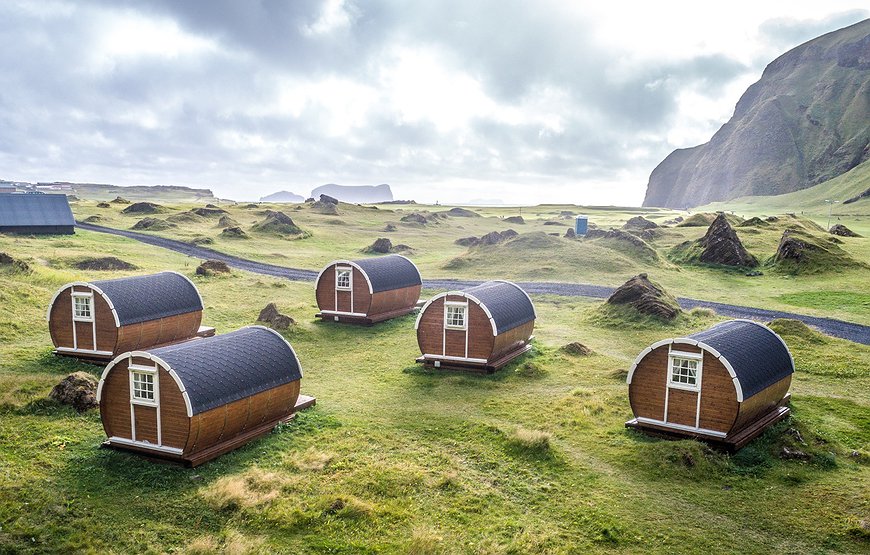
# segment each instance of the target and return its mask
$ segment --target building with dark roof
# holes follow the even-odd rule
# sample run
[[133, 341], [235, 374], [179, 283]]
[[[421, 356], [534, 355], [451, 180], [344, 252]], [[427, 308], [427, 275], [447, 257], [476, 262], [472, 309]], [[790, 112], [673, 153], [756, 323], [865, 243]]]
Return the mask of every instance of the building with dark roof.
[[637, 358], [628, 373], [629, 397], [635, 418], [626, 424], [644, 429], [678, 434], [721, 442], [737, 450], [762, 432], [765, 427], [785, 417], [790, 412], [786, 404], [795, 363], [784, 341], [767, 326], [747, 320], [731, 320], [686, 337], [661, 340], [647, 347]]
[[463, 291], [452, 291], [436, 295], [424, 305], [417, 319], [415, 327], [422, 356], [416, 360], [428, 366], [479, 370], [493, 372], [529, 350], [536, 317], [534, 305], [524, 290], [514, 283], [500, 280], [487, 282]]
[[203, 302], [195, 285], [185, 275], [168, 271], [155, 274], [89, 282], [71, 282], [59, 289], [50, 303], [46, 315], [52, 340], [58, 354], [90, 359], [110, 359], [122, 352], [144, 349], [185, 340], [200, 335], [211, 335], [214, 328], [201, 328]]
[[58, 194], [16, 194], [0, 193], [0, 233], [41, 234], [74, 234], [75, 221], [66, 195]]
[[419, 299], [422, 283], [419, 271], [412, 261], [400, 254], [358, 260], [340, 260], [331, 262], [319, 274], [316, 281], [316, 299], [320, 311], [316, 316], [329, 321], [371, 324], [407, 314], [413, 311]]
[[108, 445], [182, 461], [195, 466], [267, 433], [296, 410], [302, 372], [299, 360], [290, 344], [274, 330], [260, 326], [252, 326], [225, 334], [143, 351], [134, 351], [121, 354], [106, 367], [99, 382], [97, 396]]

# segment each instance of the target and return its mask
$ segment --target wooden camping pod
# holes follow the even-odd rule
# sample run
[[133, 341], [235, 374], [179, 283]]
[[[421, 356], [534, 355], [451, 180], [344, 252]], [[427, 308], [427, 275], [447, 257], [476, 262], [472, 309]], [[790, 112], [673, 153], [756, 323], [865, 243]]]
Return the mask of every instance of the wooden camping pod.
[[707, 330], [681, 338], [666, 339], [653, 344], [640, 353], [628, 373], [629, 399], [635, 418], [625, 425], [653, 432], [692, 437], [723, 443], [730, 448], [739, 449], [761, 433], [765, 428], [788, 415], [788, 393], [795, 364], [784, 341], [767, 326], [747, 320], [732, 320], [718, 324]]
[[534, 305], [525, 291], [515, 284], [507, 281], [490, 281], [463, 291], [451, 291], [437, 295], [428, 301], [421, 310], [415, 325], [418, 342], [422, 355], [417, 361], [429, 366], [493, 372], [529, 350], [536, 317]]
[[419, 299], [422, 283], [419, 271], [413, 262], [401, 255], [389, 255], [355, 261], [341, 260], [331, 262], [319, 274], [316, 281], [316, 299], [320, 312], [315, 315], [325, 320], [368, 325], [407, 314], [414, 310]]
[[197, 288], [187, 277], [179, 273], [167, 271], [155, 274], [89, 282], [75, 282], [64, 285], [54, 296], [47, 311], [50, 334], [57, 354], [97, 360], [108, 360], [123, 352], [139, 350], [189, 339], [198, 335], [213, 335], [213, 328], [201, 328], [203, 304]]
[[[140, 452], [151, 456], [180, 461], [195, 466], [265, 434], [301, 407], [298, 403], [302, 369], [292, 346], [276, 331], [260, 326], [251, 326], [226, 334], [143, 351], [128, 352], [117, 357], [106, 367], [99, 382], [97, 396], [108, 446]], [[307, 407], [314, 399], [307, 398]]]

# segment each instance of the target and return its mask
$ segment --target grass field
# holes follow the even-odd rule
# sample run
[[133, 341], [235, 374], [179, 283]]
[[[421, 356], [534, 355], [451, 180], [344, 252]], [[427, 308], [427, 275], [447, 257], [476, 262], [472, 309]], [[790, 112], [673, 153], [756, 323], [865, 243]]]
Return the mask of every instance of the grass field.
[[[800, 326], [776, 324], [794, 354], [793, 417], [732, 457], [709, 449], [695, 441], [657, 441], [623, 428], [630, 416], [624, 373], [637, 353], [654, 340], [697, 331], [719, 319], [704, 311], [688, 314], [669, 325], [603, 314], [595, 300], [535, 297], [539, 316], [534, 350], [493, 377], [425, 372], [412, 363], [418, 354], [411, 315], [367, 329], [316, 322], [313, 286], [236, 272], [223, 278], [194, 276], [196, 260], [122, 238], [80, 231], [73, 237], [0, 237], [0, 250], [31, 264], [31, 274], [0, 268], [0, 509], [0, 552], [396, 553], [865, 553], [870, 544], [870, 347], [828, 338]], [[196, 469], [157, 465], [127, 454], [97, 448], [104, 437], [97, 410], [81, 415], [45, 400], [50, 387], [70, 371], [101, 372], [97, 367], [53, 357], [43, 313], [54, 291], [67, 280], [100, 278], [174, 268], [195, 280], [206, 303], [204, 323], [224, 332], [252, 323], [261, 307], [272, 301], [299, 323], [286, 333], [304, 366], [303, 393], [318, 396], [318, 405], [261, 440]], [[569, 226], [543, 226], [568, 207], [523, 208], [524, 225], [506, 225], [497, 218], [518, 214], [518, 209], [485, 209], [486, 218], [452, 218], [426, 226], [402, 225], [399, 216], [427, 207], [342, 207], [340, 218], [285, 208], [310, 237], [298, 240], [251, 233], [250, 240], [223, 240], [213, 221], [188, 222], [160, 234], [215, 237], [213, 248], [291, 266], [318, 268], [333, 258], [355, 256], [379, 235], [410, 245], [425, 276], [509, 277], [616, 284], [643, 270], [677, 294], [768, 307], [786, 307], [868, 323], [866, 269], [796, 277], [767, 272], [759, 279], [711, 267], [679, 267], [666, 258], [668, 246], [702, 235], [704, 228], [667, 228], [652, 243], [658, 256], [652, 262], [595, 242], [571, 242], [545, 234]], [[524, 233], [518, 244], [488, 251], [471, 251], [453, 244], [454, 238], [512, 227]], [[140, 267], [135, 272], [83, 272], [72, 268], [72, 263], [95, 254], [117, 256]], [[82, 200], [74, 209], [80, 218], [100, 213], [104, 224], [128, 228], [139, 219]], [[775, 248], [781, 228], [740, 234], [751, 251], [761, 256]], [[584, 208], [599, 225], [619, 225], [635, 211]], [[247, 231], [260, 210], [229, 206], [230, 213]], [[559, 348], [572, 340], [593, 348], [593, 356], [573, 357]], [[870, 261], [863, 239], [841, 245], [858, 261]], [[781, 460], [778, 455], [783, 445], [807, 452], [809, 461]], [[676, 214], [642, 211], [660, 223]], [[387, 222], [396, 222], [398, 232], [378, 233]], [[159, 218], [191, 208], [181, 204]]]

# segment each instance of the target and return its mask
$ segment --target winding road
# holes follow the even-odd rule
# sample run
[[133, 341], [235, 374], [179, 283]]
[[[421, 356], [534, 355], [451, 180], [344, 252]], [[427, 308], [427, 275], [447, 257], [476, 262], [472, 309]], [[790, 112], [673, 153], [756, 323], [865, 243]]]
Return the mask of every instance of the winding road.
[[[319, 273], [313, 270], [295, 269], [251, 260], [227, 254], [197, 245], [138, 232], [105, 227], [78, 221], [77, 226], [84, 230], [121, 236], [197, 258], [223, 261], [231, 267], [259, 274], [283, 278], [295, 281], [314, 281]], [[709, 308], [724, 316], [762, 321], [767, 321], [777, 318], [797, 319], [829, 335], [846, 339], [870, 346], [870, 327], [835, 319], [810, 316], [787, 312], [734, 305], [680, 297], [678, 301], [683, 309], [699, 307]], [[612, 287], [583, 284], [548, 282], [516, 282], [530, 294], [604, 298], [608, 297], [615, 291]], [[482, 283], [474, 280], [427, 279], [422, 282], [426, 289], [439, 290], [464, 289]]]

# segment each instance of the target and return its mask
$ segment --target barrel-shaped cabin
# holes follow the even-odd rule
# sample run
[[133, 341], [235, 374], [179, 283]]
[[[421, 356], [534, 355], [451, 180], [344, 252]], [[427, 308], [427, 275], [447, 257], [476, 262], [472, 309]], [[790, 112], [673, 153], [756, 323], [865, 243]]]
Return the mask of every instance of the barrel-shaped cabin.
[[747, 320], [730, 320], [686, 337], [667, 339], [654, 343], [641, 352], [628, 372], [629, 399], [635, 418], [625, 424], [654, 433], [692, 437], [722, 444], [731, 449], [739, 449], [758, 435], [767, 427], [788, 415], [789, 388], [794, 370], [794, 362], [787, 346], [780, 336], [765, 325]]
[[132, 351], [116, 357], [105, 369], [99, 382], [97, 394], [103, 426], [108, 439], [105, 445], [178, 461], [195, 466], [265, 434], [295, 412], [299, 395], [302, 369], [292, 346], [276, 331], [260, 326], [252, 326], [225, 334], [142, 351]]
[[535, 307], [527, 293], [517, 285], [508, 281], [499, 280], [487, 282], [461, 291], [451, 291], [437, 295], [429, 300], [420, 311], [415, 326], [418, 342], [422, 355], [416, 362], [433, 367], [494, 372], [530, 349], [536, 317]]
[[320, 312], [315, 315], [325, 320], [369, 325], [410, 313], [414, 310], [419, 299], [422, 285], [420, 272], [412, 261], [402, 255], [388, 255], [354, 261], [342, 260], [333, 261], [320, 272], [316, 281], [316, 299]]
[[57, 354], [97, 360], [109, 360], [121, 353], [185, 340], [196, 336], [213, 334], [213, 328], [201, 328], [203, 302], [195, 285], [185, 276], [176, 272], [167, 271], [155, 274], [89, 282], [75, 282], [64, 285], [54, 296], [47, 311], [50, 334]]

